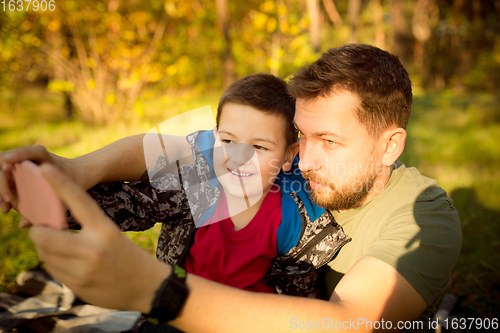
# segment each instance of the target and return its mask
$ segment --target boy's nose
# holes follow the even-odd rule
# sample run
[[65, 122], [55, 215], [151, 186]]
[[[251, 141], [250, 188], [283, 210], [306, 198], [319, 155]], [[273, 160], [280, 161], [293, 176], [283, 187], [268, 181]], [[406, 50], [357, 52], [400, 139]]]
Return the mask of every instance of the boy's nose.
[[233, 167], [239, 167], [246, 164], [250, 162], [255, 153], [255, 149], [252, 145], [240, 143], [234, 143], [226, 145], [227, 160], [231, 162]]

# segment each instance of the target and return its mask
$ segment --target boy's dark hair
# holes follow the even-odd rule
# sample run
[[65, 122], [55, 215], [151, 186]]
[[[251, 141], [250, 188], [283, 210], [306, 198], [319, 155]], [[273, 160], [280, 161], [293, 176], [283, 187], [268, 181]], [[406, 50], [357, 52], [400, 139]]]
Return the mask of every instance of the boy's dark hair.
[[407, 72], [397, 57], [385, 51], [369, 45], [355, 44], [350, 44], [341, 47], [328, 49], [316, 62], [299, 70], [289, 82], [289, 92], [296, 98], [313, 99], [319, 97], [325, 97], [334, 91], [345, 90], [352, 92], [361, 100], [361, 106], [357, 111], [357, 116], [360, 122], [365, 125], [371, 136], [376, 138], [392, 124], [405, 129], [410, 116], [412, 104], [412, 97], [411, 82]]
[[290, 96], [286, 82], [270, 74], [259, 73], [246, 76], [232, 83], [222, 94], [219, 100], [217, 111], [216, 124], [218, 129], [219, 123], [221, 117], [223, 106], [228, 103], [250, 106], [267, 114], [279, 116], [284, 118], [286, 122], [285, 133], [287, 147], [296, 142], [297, 142], [298, 134], [293, 124], [293, 120], [295, 111], [295, 99]]

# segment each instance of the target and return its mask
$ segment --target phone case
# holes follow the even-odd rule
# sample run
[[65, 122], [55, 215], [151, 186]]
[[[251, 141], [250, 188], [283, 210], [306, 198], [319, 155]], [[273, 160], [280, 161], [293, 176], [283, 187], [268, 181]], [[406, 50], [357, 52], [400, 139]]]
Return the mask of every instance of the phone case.
[[19, 199], [18, 206], [18, 211], [34, 225], [38, 225], [47, 226], [58, 229], [67, 229], [67, 223], [63, 204], [61, 200], [47, 181], [42, 174], [38, 166], [30, 161], [24, 161], [14, 165], [13, 172], [16, 185], [17, 194]]

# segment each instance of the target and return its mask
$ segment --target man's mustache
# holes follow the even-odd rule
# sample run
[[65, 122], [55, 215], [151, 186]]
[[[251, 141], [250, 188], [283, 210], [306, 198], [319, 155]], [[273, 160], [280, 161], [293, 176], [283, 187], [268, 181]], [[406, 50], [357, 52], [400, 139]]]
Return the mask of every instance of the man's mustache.
[[312, 181], [316, 183], [324, 185], [329, 186], [329, 184], [328, 180], [327, 180], [322, 177], [311, 171], [303, 171], [302, 174], [303, 178], [307, 180]]

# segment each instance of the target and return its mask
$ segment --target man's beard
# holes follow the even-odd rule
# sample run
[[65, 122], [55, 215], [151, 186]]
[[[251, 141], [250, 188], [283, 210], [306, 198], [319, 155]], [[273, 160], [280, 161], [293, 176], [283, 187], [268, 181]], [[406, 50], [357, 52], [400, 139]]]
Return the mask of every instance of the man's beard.
[[[377, 176], [376, 172], [373, 169], [373, 164], [369, 164], [366, 173], [348, 182], [341, 182], [340, 187], [334, 182], [330, 182], [326, 179], [324, 179], [310, 171], [305, 171], [302, 175], [307, 180], [307, 186], [312, 200], [319, 206], [329, 210], [347, 210], [358, 207], [371, 191], [375, 183]], [[319, 191], [312, 189], [308, 180], [311, 180], [324, 186], [324, 188]], [[330, 192], [327, 194], [324, 192]]]

